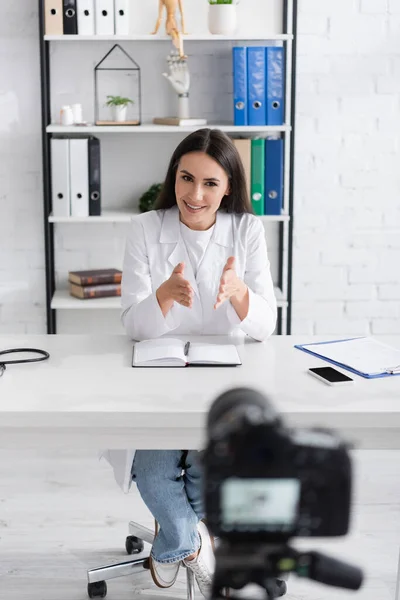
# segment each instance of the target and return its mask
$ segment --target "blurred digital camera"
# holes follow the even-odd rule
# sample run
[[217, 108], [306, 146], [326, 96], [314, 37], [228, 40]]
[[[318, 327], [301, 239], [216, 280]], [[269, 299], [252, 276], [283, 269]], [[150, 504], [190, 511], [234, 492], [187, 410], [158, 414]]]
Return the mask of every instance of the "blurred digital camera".
[[225, 586], [238, 589], [247, 583], [255, 582], [266, 588], [270, 599], [283, 594], [273, 584], [284, 573], [296, 572], [300, 576], [308, 577], [331, 585], [356, 589], [362, 584], [361, 570], [316, 552], [300, 553], [287, 545], [292, 537], [323, 537], [344, 536], [348, 533], [351, 509], [352, 471], [348, 445], [334, 432], [323, 428], [288, 429], [263, 394], [251, 389], [237, 388], [224, 393], [215, 401], [210, 410], [207, 423], [208, 441], [202, 456], [204, 472], [204, 497], [207, 522], [211, 532], [220, 539], [214, 583], [214, 596]]

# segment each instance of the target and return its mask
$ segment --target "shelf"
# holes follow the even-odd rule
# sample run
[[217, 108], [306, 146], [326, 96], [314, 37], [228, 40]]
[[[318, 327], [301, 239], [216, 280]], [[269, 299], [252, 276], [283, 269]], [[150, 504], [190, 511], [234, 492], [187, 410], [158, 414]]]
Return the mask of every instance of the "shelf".
[[[139, 214], [139, 212], [132, 210], [108, 211], [103, 211], [101, 216], [79, 217], [55, 217], [52, 215], [49, 216], [49, 222], [54, 223], [70, 224], [79, 223], [89, 223], [93, 224], [106, 223], [129, 223], [132, 217]], [[282, 214], [280, 215], [263, 215], [258, 217], [264, 222], [290, 221], [290, 216], [286, 214]]]
[[50, 223], [61, 223], [65, 224], [82, 223], [89, 223], [93, 224], [97, 223], [129, 223], [132, 217], [140, 213], [136, 211], [121, 210], [119, 211], [115, 211], [103, 211], [101, 216], [77, 217], [55, 217], [51, 214], [48, 219]]
[[102, 133], [160, 133], [185, 133], [195, 131], [201, 127], [217, 128], [224, 132], [239, 133], [263, 133], [286, 132], [291, 130], [290, 126], [283, 125], [277, 126], [236, 126], [232, 124], [214, 124], [210, 123], [203, 126], [196, 125], [186, 126], [173, 126], [163, 125], [145, 124], [137, 126], [98, 126], [94, 125], [82, 126], [65, 126], [54, 124], [49, 125], [45, 128], [47, 133], [60, 134], [84, 134], [93, 133], [97, 134]]
[[[121, 310], [121, 298], [119, 297], [100, 298], [88, 299], [80, 299], [70, 296], [68, 289], [60, 289], [55, 292], [52, 299], [51, 306], [52, 309], [65, 310], [90, 310], [94, 309], [109, 310]], [[279, 288], [275, 288], [275, 293], [277, 300], [278, 307], [285, 307], [288, 303], [283, 297], [282, 292]]]
[[90, 309], [120, 309], [121, 305], [121, 298], [119, 297], [98, 298], [90, 299], [81, 299], [70, 296], [69, 291], [66, 289], [55, 290], [51, 303], [51, 309]]
[[[126, 41], [171, 42], [171, 36], [162, 35], [142, 34], [144, 35], [130, 35], [126, 36], [116, 35], [45, 35], [43, 40], [48, 41], [78, 42], [85, 41]], [[207, 33], [203, 34], [183, 35], [183, 42], [198, 41], [241, 41], [245, 40], [266, 41], [283, 41], [293, 39], [293, 35], [283, 34], [270, 34], [269, 38], [267, 34], [261, 34], [255, 35], [251, 33], [236, 34], [232, 36], [216, 35]]]

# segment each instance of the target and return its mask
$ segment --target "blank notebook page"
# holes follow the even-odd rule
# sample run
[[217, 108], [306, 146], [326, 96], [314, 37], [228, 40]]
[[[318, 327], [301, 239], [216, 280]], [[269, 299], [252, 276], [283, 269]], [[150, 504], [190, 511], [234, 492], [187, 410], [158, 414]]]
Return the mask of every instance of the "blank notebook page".
[[145, 362], [163, 359], [178, 359], [181, 361], [186, 362], [186, 358], [184, 355], [184, 344], [179, 340], [170, 339], [166, 338], [167, 339], [147, 340], [135, 344], [134, 353], [134, 360], [136, 365]]
[[320, 355], [353, 368], [358, 371], [367, 374], [379, 374], [391, 369], [399, 368], [400, 364], [400, 350], [380, 342], [370, 337], [365, 337], [356, 339], [324, 344], [306, 344], [304, 347]]
[[191, 364], [197, 363], [224, 364], [240, 364], [241, 361], [236, 348], [234, 345], [221, 345], [205, 344], [191, 343], [189, 353], [189, 360]]

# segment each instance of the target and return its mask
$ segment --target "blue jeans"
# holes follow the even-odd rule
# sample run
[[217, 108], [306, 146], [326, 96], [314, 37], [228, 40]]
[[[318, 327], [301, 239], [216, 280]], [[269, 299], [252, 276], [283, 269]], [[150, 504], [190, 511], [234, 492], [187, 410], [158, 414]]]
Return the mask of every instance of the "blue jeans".
[[151, 554], [154, 559], [162, 563], [171, 563], [178, 562], [196, 552], [200, 546], [200, 541], [197, 529], [197, 523], [204, 517], [202, 497], [202, 472], [199, 462], [197, 451], [168, 450], [137, 450], [132, 467], [132, 479], [136, 483], [143, 500], [159, 525], [159, 531], [154, 541]]

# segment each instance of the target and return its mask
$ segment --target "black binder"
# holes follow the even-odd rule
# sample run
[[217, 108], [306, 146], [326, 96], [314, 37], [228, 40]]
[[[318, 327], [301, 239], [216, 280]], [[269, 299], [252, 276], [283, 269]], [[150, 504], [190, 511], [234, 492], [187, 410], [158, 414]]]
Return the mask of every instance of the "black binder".
[[101, 179], [100, 156], [100, 139], [93, 137], [89, 137], [88, 142], [88, 163], [89, 185], [89, 216], [101, 216]]
[[78, 34], [77, 13], [76, 0], [63, 0], [63, 27], [64, 35]]

